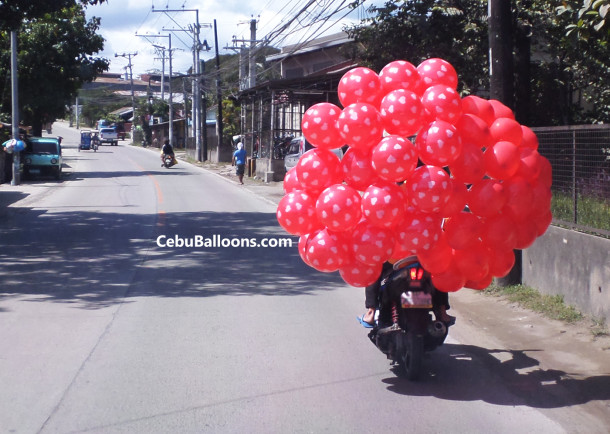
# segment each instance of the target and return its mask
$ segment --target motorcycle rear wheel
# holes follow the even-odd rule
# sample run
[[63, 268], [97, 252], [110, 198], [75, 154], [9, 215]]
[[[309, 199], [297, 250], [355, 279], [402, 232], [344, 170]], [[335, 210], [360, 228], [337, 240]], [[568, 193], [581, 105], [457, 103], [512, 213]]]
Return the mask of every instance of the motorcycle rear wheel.
[[403, 342], [399, 363], [401, 367], [401, 371], [405, 378], [412, 381], [418, 379], [421, 375], [424, 352], [424, 347], [423, 336], [417, 334], [411, 331], [402, 336]]

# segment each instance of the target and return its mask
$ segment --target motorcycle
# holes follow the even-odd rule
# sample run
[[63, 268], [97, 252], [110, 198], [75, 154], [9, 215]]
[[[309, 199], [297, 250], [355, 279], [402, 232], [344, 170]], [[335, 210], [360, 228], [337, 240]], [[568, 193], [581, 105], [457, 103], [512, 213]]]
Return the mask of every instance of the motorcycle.
[[430, 275], [418, 261], [416, 256], [410, 256], [395, 263], [389, 273], [383, 277], [378, 294], [378, 308], [375, 315], [376, 321], [368, 336], [372, 343], [391, 360], [393, 365], [398, 365], [403, 376], [410, 380], [416, 380], [421, 376], [424, 353], [431, 351], [443, 344], [448, 334], [448, 329], [452, 322], [446, 323], [439, 320], [438, 308], [442, 303], [439, 299], [445, 295], [433, 287]]
[[162, 158], [163, 164], [164, 167], [168, 168], [172, 167], [175, 163], [174, 157], [172, 155], [168, 154], [163, 154]]

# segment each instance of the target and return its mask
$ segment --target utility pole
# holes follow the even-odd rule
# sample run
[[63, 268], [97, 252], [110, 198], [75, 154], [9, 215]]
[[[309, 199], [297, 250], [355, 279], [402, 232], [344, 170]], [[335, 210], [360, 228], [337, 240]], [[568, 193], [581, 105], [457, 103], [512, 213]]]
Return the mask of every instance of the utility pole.
[[[17, 42], [17, 32], [14, 30], [10, 32], [11, 50], [11, 80], [12, 102], [12, 135], [14, 140], [20, 140], [19, 129], [19, 111], [18, 88], [18, 73]], [[19, 171], [20, 167], [20, 151], [18, 151], [13, 153], [13, 164], [11, 185], [15, 186], [20, 184], [20, 175]]]
[[133, 121], [132, 124], [132, 131], [133, 131], [135, 122], [136, 124], [135, 101], [135, 97], [133, 84], [132, 61], [131, 59], [137, 55], [137, 51], [136, 53], [125, 53], [121, 54], [115, 53], [115, 57], [124, 57], [128, 58], [128, 63], [127, 68], [129, 68], [129, 72], [131, 92], [132, 112]]
[[511, 0], [488, 0], [489, 47], [490, 69], [490, 98], [498, 100], [510, 108], [514, 109], [514, 91], [513, 78], [514, 71], [512, 55], [513, 49], [513, 36], [512, 25]]
[[[201, 104], [200, 100], [201, 96], [200, 87], [200, 74], [201, 74], [199, 58], [199, 52], [201, 48], [201, 45], [199, 41], [200, 30], [199, 17], [199, 9], [171, 9], [155, 10], [153, 5], [153, 12], [162, 12], [166, 13], [171, 12], [195, 12], [196, 16], [196, 23], [189, 29], [194, 33], [193, 54], [193, 82], [192, 80], [193, 88], [192, 111], [193, 134], [195, 138], [197, 160], [202, 162], [201, 129]], [[184, 29], [180, 29], [181, 31], [185, 31]]]
[[[168, 38], [168, 48], [159, 45], [151, 44], [156, 48], [163, 51], [168, 50], [169, 66], [169, 96], [168, 100], [169, 110], [169, 141], [172, 146], [174, 146], [173, 141], [174, 137], [173, 132], [173, 102], [172, 79], [173, 72], [172, 67], [172, 43], [171, 32], [166, 35], [139, 35], [137, 36], [152, 37], [157, 37]], [[164, 76], [164, 72], [162, 75]], [[162, 87], [163, 88], [163, 82]]]
[[[511, 5], [511, 0], [488, 0], [488, 10], [490, 74], [490, 97], [501, 102], [510, 108], [514, 110], [514, 85], [513, 38], [513, 25]], [[505, 286], [522, 283], [522, 250], [514, 250], [515, 258], [515, 264], [506, 277], [496, 278], [498, 285]]]
[[[263, 41], [256, 40], [256, 28], [257, 20], [253, 18], [249, 21], [250, 25], [250, 31], [251, 35], [250, 40], [233, 38], [233, 47], [226, 46], [225, 49], [229, 49], [240, 52], [240, 67], [239, 71], [240, 77], [240, 90], [251, 88], [256, 86], [256, 44]], [[248, 57], [248, 75], [247, 79], [245, 78], [246, 52]], [[244, 43], [250, 43], [249, 49], [245, 49]], [[238, 48], [235, 44], [239, 42], [243, 43], [242, 46]]]
[[166, 58], [165, 53], [166, 50], [165, 47], [161, 47], [162, 56], [160, 60], [162, 60], [162, 65], [161, 86], [161, 100], [164, 101], [165, 99], [165, 62]]
[[216, 126], [218, 141], [218, 146], [219, 152], [223, 142], [223, 130], [222, 107], [222, 94], [221, 90], [220, 69], [220, 61], [219, 56], [218, 41], [216, 20], [214, 18], [214, 30], [215, 44], [216, 66], [216, 80], [217, 102], [218, 104], [216, 120], [217, 118]]
[[251, 39], [250, 40], [249, 65], [249, 87], [252, 88], [256, 86], [256, 61], [255, 57], [256, 51], [256, 26], [257, 22], [255, 19], [251, 19], [250, 24]]

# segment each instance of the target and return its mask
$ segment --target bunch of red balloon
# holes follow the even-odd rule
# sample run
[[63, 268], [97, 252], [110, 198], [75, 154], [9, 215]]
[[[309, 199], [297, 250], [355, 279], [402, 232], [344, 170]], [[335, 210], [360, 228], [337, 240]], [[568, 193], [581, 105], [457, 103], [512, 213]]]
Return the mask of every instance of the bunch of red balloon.
[[[339, 272], [347, 284], [361, 287], [376, 282], [383, 263], [415, 254], [431, 274], [434, 285], [442, 291], [456, 291], [465, 286], [478, 289], [486, 288], [494, 277], [504, 277], [514, 265], [514, 249], [527, 249], [551, 222], [551, 165], [537, 151], [538, 141], [531, 129], [518, 123], [510, 109], [498, 101], [472, 96], [461, 98], [457, 92], [458, 77], [452, 64], [434, 57], [417, 66], [402, 60], [389, 63], [378, 73], [364, 67], [353, 68], [343, 76], [338, 86], [338, 95], [343, 109], [331, 103], [316, 104], [307, 110], [302, 119], [302, 133], [315, 148], [305, 153], [284, 179], [285, 195], [277, 207], [277, 220], [287, 232], [300, 236], [299, 253], [307, 264], [322, 272]], [[349, 148], [341, 160], [330, 150], [347, 144]]]

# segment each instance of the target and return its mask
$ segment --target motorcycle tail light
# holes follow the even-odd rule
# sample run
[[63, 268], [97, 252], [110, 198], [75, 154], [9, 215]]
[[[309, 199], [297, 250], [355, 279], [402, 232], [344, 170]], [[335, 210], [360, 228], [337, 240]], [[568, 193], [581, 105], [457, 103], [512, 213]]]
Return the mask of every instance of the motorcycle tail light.
[[417, 267], [415, 267], [410, 269], [410, 279], [413, 280], [421, 280], [423, 277], [424, 272], [423, 268]]

